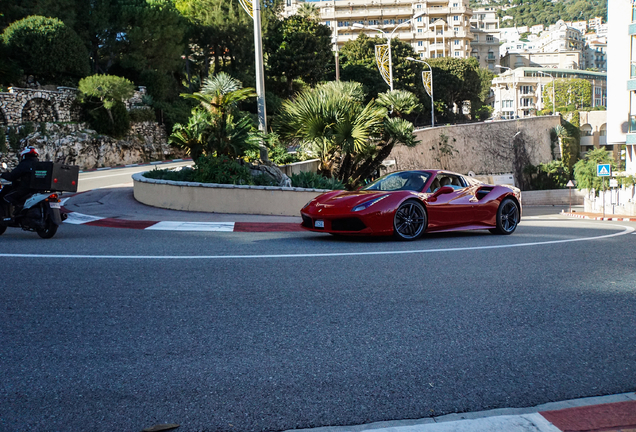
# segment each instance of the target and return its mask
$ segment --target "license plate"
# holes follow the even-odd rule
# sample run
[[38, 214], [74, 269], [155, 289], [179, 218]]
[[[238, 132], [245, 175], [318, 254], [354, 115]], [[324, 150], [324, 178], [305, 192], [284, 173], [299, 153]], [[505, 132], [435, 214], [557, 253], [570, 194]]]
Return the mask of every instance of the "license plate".
[[324, 221], [322, 220], [316, 220], [315, 223], [315, 228], [324, 228]]
[[58, 202], [49, 202], [49, 204], [50, 208], [55, 209], [60, 209], [61, 207], [60, 203]]

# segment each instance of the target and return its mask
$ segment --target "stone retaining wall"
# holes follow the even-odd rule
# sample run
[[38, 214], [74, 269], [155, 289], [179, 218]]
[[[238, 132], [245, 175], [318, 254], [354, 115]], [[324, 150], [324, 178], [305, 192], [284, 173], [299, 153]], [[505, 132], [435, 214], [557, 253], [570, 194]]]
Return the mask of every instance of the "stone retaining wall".
[[299, 216], [300, 209], [308, 202], [328, 190], [281, 187], [215, 184], [161, 180], [145, 178], [140, 172], [132, 176], [134, 183], [134, 196], [137, 201], [150, 206], [174, 210], [237, 214], [249, 214]]
[[[515, 162], [525, 154], [529, 163], [536, 165], [553, 160], [550, 134], [550, 130], [561, 124], [561, 117], [557, 115], [525, 118], [516, 120], [487, 122], [429, 128], [417, 130], [413, 133], [421, 143], [414, 147], [396, 146], [385, 162], [395, 161], [388, 171], [439, 168], [465, 174], [471, 171], [478, 175], [489, 175], [503, 173], [515, 173], [515, 184], [522, 187], [515, 171]], [[446, 136], [446, 145], [441, 144]]]
[[[568, 206], [570, 203], [570, 191], [567, 189], [558, 189], [554, 190], [530, 191], [522, 191], [522, 206], [545, 205], [563, 205]], [[571, 194], [572, 205], [583, 205], [586, 194], [586, 191], [580, 191], [573, 188]]]
[[[175, 150], [168, 145], [165, 128], [154, 122], [131, 123], [131, 130], [125, 138], [119, 140], [103, 135], [98, 134], [93, 130], [89, 129], [87, 124], [79, 123], [62, 124], [54, 123], [48, 123], [44, 125], [44, 132], [39, 129], [27, 137], [22, 141], [21, 146], [30, 145], [36, 147], [40, 155], [40, 160], [46, 160], [81, 166], [82, 170], [104, 167], [140, 163], [165, 159], [169, 154], [173, 157], [183, 157], [182, 153], [175, 154]], [[13, 154], [16, 164], [17, 156]]]
[[[57, 91], [53, 90], [32, 89], [11, 87], [8, 92], [0, 92], [0, 126], [15, 126], [29, 122], [70, 122], [79, 121], [79, 111], [76, 103], [78, 89], [69, 87], [57, 87]], [[130, 109], [134, 106], [143, 105], [143, 98], [146, 94], [146, 87], [139, 87], [131, 98], [125, 102], [126, 108]]]

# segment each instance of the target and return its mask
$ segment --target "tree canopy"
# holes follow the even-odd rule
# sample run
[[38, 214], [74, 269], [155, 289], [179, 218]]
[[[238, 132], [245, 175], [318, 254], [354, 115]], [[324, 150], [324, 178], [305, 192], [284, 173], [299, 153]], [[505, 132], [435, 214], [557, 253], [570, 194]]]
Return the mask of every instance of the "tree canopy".
[[42, 80], [57, 80], [61, 84], [68, 75], [78, 79], [89, 73], [88, 53], [80, 38], [75, 31], [56, 18], [48, 18], [40, 16], [31, 16], [15, 22], [6, 28], [2, 36], [9, 57], [15, 60], [25, 73]]
[[[500, 18], [507, 16], [512, 16], [514, 20], [501, 23], [501, 27], [514, 26], [531, 26], [539, 24], [548, 25], [555, 24], [558, 20], [571, 21], [587, 21], [595, 17], [600, 17], [607, 21], [607, 0], [563, 0], [554, 2], [550, 0], [490, 0], [491, 5], [509, 5], [513, 6], [506, 9], [500, 9], [498, 12]], [[472, 7], [483, 7], [483, 4], [471, 1]]]

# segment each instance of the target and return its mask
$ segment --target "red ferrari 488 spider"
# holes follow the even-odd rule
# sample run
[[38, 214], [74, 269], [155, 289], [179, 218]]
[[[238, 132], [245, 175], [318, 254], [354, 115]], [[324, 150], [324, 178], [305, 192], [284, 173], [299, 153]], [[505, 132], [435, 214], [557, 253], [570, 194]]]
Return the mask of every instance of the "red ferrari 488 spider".
[[521, 191], [513, 186], [487, 185], [472, 178], [449, 172], [437, 170], [416, 170], [391, 173], [354, 192], [333, 191], [322, 194], [307, 204], [301, 211], [302, 227], [310, 231], [346, 235], [394, 235], [403, 240], [415, 240], [426, 232], [434, 232], [460, 230], [489, 229], [492, 233], [508, 235], [514, 232], [521, 218]]

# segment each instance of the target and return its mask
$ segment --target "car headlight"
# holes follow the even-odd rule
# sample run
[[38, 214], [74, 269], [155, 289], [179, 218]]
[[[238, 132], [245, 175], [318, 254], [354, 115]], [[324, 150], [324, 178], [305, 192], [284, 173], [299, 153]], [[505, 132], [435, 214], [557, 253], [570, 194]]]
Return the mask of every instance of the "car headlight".
[[390, 195], [384, 195], [369, 201], [363, 203], [358, 205], [351, 210], [354, 212], [356, 212], [364, 210], [368, 208], [374, 204], [389, 196]]

